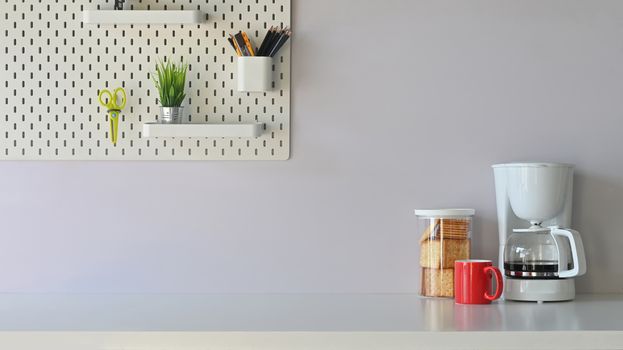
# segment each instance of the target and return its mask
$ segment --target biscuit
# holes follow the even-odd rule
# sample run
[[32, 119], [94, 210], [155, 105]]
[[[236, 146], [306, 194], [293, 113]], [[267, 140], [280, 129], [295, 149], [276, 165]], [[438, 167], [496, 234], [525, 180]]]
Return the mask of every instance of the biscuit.
[[435, 297], [454, 297], [454, 269], [436, 269], [422, 268], [422, 276], [421, 295]]
[[455, 260], [469, 259], [470, 255], [470, 240], [464, 239], [445, 239], [441, 240], [428, 240], [420, 243], [420, 263], [421, 267], [430, 268], [453, 268]]
[[440, 220], [439, 219], [435, 219], [431, 221], [422, 234], [421, 239], [420, 237], [420, 242], [423, 242], [430, 239], [434, 239], [439, 233], [440, 224]]
[[467, 239], [470, 232], [470, 221], [462, 219], [432, 219], [426, 227], [420, 239], [420, 243], [428, 240], [444, 238], [451, 239]]

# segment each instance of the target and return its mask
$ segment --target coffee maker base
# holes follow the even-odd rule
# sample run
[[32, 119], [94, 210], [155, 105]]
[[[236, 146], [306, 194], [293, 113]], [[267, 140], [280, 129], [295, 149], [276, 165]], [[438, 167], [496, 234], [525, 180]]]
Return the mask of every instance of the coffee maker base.
[[543, 302], [548, 301], [562, 301], [573, 300], [575, 297], [575, 281], [572, 279], [554, 279], [546, 280], [524, 279], [515, 279], [507, 277], [504, 286], [504, 296], [506, 300]]

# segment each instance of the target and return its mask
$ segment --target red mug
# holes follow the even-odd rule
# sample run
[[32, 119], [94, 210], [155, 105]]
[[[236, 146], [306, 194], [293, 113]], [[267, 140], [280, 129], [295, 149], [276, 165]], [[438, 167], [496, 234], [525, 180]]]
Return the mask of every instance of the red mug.
[[[500, 298], [503, 290], [503, 284], [502, 275], [499, 269], [493, 266], [492, 261], [488, 260], [457, 260], [455, 263], [455, 302], [459, 304], [489, 304], [494, 300]], [[491, 295], [492, 289], [492, 274], [495, 278], [496, 282], [496, 289], [495, 294]]]

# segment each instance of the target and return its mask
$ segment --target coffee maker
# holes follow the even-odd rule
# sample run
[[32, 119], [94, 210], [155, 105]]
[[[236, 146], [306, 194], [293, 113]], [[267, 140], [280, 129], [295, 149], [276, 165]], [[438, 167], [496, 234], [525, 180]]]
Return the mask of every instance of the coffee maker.
[[571, 224], [573, 183], [573, 166], [567, 164], [545, 163], [511, 163], [493, 165], [495, 181], [499, 236], [499, 267], [505, 277], [505, 299], [525, 301], [561, 301], [575, 299], [575, 287], [574, 278], [586, 273], [586, 263], [582, 241], [578, 232], [568, 228]]

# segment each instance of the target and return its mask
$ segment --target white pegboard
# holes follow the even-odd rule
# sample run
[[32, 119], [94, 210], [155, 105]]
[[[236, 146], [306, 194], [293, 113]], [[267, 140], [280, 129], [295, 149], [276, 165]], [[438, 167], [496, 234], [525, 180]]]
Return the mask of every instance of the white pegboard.
[[[271, 25], [290, 26], [290, 0], [125, 0], [134, 9], [190, 9], [203, 11], [207, 16], [205, 23], [194, 25], [99, 25], [82, 23], [82, 11], [89, 9], [113, 9], [113, 0], [60, 1], [56, 0], [0, 0], [0, 27], [2, 40], [0, 44], [0, 96], [3, 107], [0, 113], [0, 159], [61, 160], [281, 160], [289, 158], [290, 102], [290, 47], [289, 43], [274, 57], [273, 90], [265, 93], [241, 93], [236, 91], [236, 57], [226, 38], [229, 33], [245, 30], [257, 46]], [[142, 136], [143, 123], [156, 121], [159, 113], [157, 94], [150, 77], [158, 57], [184, 58], [189, 64], [185, 120], [196, 123], [265, 123], [265, 132], [258, 138], [148, 138]], [[116, 147], [109, 140], [109, 124], [107, 112], [98, 102], [97, 95], [101, 88], [113, 89], [119, 86], [126, 88], [128, 101], [119, 123], [119, 138]]]

